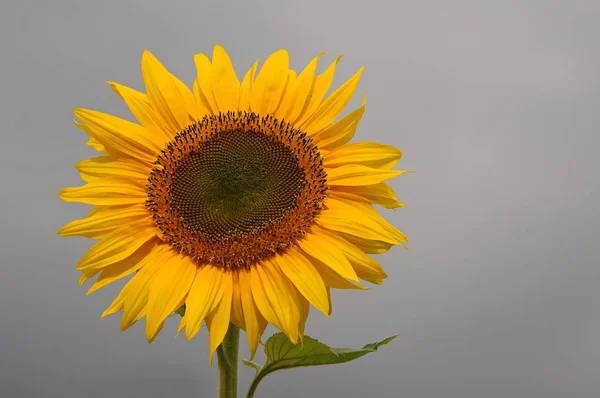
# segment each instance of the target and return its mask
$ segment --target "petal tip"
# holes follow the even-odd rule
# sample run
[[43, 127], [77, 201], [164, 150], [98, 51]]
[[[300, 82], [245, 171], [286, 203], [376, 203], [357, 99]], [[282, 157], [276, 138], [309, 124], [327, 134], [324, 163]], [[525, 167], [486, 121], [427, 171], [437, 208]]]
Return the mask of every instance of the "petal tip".
[[[58, 197], [61, 199], [66, 201], [69, 197], [69, 194], [71, 190], [71, 188], [62, 188], [58, 193]], [[60, 229], [62, 230], [64, 227]]]
[[156, 326], [151, 324], [149, 326], [147, 318], [146, 321], [146, 336], [148, 344], [151, 344], [156, 338], [160, 330], [160, 325]]
[[147, 69], [146, 68], [154, 66], [152, 65], [158, 63], [159, 63], [158, 59], [148, 50], [146, 48], [142, 53], [141, 62], [143, 71]]
[[273, 57], [281, 57], [286, 60], [284, 61], [287, 63], [289, 63], [289, 54], [286, 48], [280, 48], [271, 55]]
[[218, 51], [219, 52], [227, 53], [223, 46], [217, 43], [213, 47], [213, 54]]
[[107, 316], [113, 313], [108, 311], [110, 310], [107, 310], [105, 311], [101, 314], [100, 319], [104, 319]]

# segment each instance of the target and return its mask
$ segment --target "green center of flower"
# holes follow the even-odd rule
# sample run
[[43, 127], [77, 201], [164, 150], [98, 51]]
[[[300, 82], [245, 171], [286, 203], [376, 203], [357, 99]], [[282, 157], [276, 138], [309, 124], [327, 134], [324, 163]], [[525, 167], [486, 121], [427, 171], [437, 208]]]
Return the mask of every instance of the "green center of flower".
[[296, 206], [296, 202], [304, 181], [304, 173], [290, 149], [280, 142], [276, 142], [262, 134], [251, 131], [233, 130], [216, 135], [206, 142], [196, 151], [189, 153], [174, 172], [172, 183], [172, 206], [176, 208], [185, 225], [191, 230], [204, 233], [210, 237], [230, 236], [236, 233], [246, 233], [265, 224], [282, 218], [286, 211]]

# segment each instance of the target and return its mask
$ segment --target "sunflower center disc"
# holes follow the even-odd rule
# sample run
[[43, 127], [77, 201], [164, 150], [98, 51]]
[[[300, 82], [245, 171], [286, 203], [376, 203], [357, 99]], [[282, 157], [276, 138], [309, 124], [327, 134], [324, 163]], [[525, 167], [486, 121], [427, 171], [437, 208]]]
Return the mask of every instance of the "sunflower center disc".
[[304, 182], [304, 174], [292, 152], [280, 142], [272, 141], [262, 134], [251, 131], [233, 130], [216, 135], [201, 146], [199, 150], [188, 154], [174, 173], [172, 184], [172, 206], [176, 208], [188, 228], [214, 238], [228, 236], [238, 233], [247, 233], [267, 223], [282, 218], [286, 211], [296, 206], [297, 199]]
[[199, 266], [210, 263], [225, 268], [249, 268], [254, 264], [272, 257], [289, 246], [309, 229], [322, 207], [327, 189], [326, 176], [318, 149], [311, 138], [289, 124], [268, 116], [262, 118], [252, 113], [231, 113], [208, 116], [177, 134], [158, 157], [148, 180], [148, 196], [147, 205], [162, 238], [174, 248], [194, 259]]

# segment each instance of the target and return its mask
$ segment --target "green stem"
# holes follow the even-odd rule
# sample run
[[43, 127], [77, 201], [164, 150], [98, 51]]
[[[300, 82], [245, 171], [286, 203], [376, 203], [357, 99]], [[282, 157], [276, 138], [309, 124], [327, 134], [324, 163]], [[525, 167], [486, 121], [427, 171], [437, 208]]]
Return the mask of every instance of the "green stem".
[[251, 385], [247, 393], [246, 398], [253, 398], [257, 388], [260, 382], [264, 376], [261, 376], [257, 377], [253, 380]]
[[218, 364], [220, 378], [219, 389], [219, 398], [237, 398], [238, 357], [239, 349], [239, 335], [240, 333], [239, 328], [230, 323], [228, 330], [224, 339], [220, 346], [217, 348]]

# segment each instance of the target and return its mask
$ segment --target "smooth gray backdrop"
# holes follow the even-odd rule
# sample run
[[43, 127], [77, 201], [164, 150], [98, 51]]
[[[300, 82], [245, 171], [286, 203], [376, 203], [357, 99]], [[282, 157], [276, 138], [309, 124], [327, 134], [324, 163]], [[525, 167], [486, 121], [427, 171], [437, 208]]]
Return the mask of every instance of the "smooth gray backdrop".
[[[365, 63], [367, 67], [352, 105], [357, 106], [361, 91], [368, 96], [367, 110], [356, 139], [391, 143], [405, 151], [400, 167], [418, 170], [392, 182], [407, 207], [385, 214], [409, 236], [411, 252], [395, 249], [381, 259], [390, 276], [386, 283], [367, 292], [335, 292], [332, 319], [312, 313], [306, 333], [338, 346], [356, 347], [398, 332], [401, 337], [377, 353], [346, 365], [288, 371], [266, 378], [257, 397], [522, 398], [594, 398], [600, 396], [600, 308], [598, 238], [600, 223], [598, 168], [600, 112], [600, 3], [594, 0], [484, 1], [258, 1], [60, 0], [54, 1], [8, 0], [0, 4], [0, 132], [2, 136], [0, 218], [0, 397], [216, 397], [216, 369], [207, 366], [207, 338], [205, 332], [191, 342], [175, 337], [176, 321], [171, 321], [153, 345], [146, 344], [141, 324], [121, 334], [118, 315], [101, 321], [99, 316], [117, 292], [117, 285], [85, 298], [86, 287], [78, 287], [74, 265], [92, 241], [54, 235], [59, 226], [86, 213], [87, 206], [62, 203], [55, 193], [64, 186], [80, 184], [72, 164], [93, 154], [85, 145], [86, 137], [71, 124], [71, 107], [87, 107], [129, 117], [125, 107], [105, 83], [108, 78], [141, 89], [140, 54], [148, 47], [168, 68], [190, 84], [194, 76], [193, 53], [211, 52], [214, 42], [224, 45], [241, 74], [256, 60], [283, 46], [290, 51], [293, 67], [300, 70], [315, 53], [326, 51], [326, 63], [344, 53], [336, 78], [337, 85]], [[241, 369], [241, 386], [245, 388], [253, 371]]]

